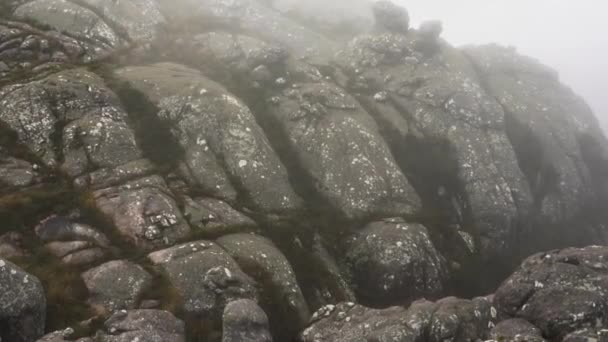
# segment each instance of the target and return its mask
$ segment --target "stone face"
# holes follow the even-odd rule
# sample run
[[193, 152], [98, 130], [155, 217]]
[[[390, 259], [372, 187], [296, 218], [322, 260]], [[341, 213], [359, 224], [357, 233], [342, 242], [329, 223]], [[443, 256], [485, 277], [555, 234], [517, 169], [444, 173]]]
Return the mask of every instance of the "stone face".
[[223, 311], [226, 304], [233, 300], [242, 299], [257, 299], [257, 293], [253, 280], [241, 270], [237, 263], [230, 256], [227, 252], [213, 242], [203, 241], [198, 241], [177, 246], [149, 254], [148, 258], [152, 263], [161, 267], [171, 284], [178, 292], [182, 298], [182, 306], [184, 311], [208, 318], [217, 318]]
[[242, 190], [238, 195], [244, 196], [254, 209], [265, 215], [293, 215], [301, 206], [301, 201], [291, 188], [284, 168], [248, 108], [240, 101], [218, 84], [206, 78], [194, 70], [176, 64], [157, 64], [152, 66], [124, 68], [116, 72], [116, 76], [140, 92], [161, 109], [156, 114], [161, 121], [172, 122], [171, 131], [184, 152], [182, 169], [185, 177], [194, 187], [225, 200], [234, 201], [237, 195], [236, 187]]
[[43, 335], [44, 331], [46, 315], [46, 300], [44, 290], [39, 280], [35, 277], [27, 273], [8, 261], [0, 258], [0, 325], [2, 328], [0, 332], [0, 338], [7, 341], [24, 342], [28, 342], [33, 341]]
[[104, 307], [110, 312], [125, 309], [134, 309], [143, 293], [152, 286], [152, 276], [140, 266], [124, 260], [118, 260], [109, 262], [89, 270], [81, 275], [89, 291], [90, 296], [89, 301], [90, 305]]
[[262, 303], [276, 310], [269, 313], [274, 326], [279, 327], [283, 331], [288, 331], [291, 336], [298, 331], [309, 321], [310, 313], [306, 301], [299, 286], [294, 272], [289, 262], [277, 247], [268, 239], [251, 234], [236, 234], [224, 236], [216, 242], [229, 253], [246, 273], [256, 280], [261, 286], [261, 291], [264, 292], [264, 297], [269, 297], [271, 303]]
[[427, 229], [423, 225], [406, 223], [398, 219], [388, 219], [383, 221], [371, 223], [361, 230], [354, 234], [346, 244], [346, 260], [355, 291], [362, 300], [389, 305], [396, 302], [408, 302], [421, 297], [434, 297], [442, 293], [447, 276], [447, 272], [444, 259], [431, 242]]
[[515, 273], [505, 281], [495, 294], [494, 303], [499, 312], [508, 317], [515, 317], [524, 319], [541, 329], [543, 336], [551, 339], [562, 338], [569, 333], [588, 327], [605, 326], [606, 322], [606, 294], [608, 290], [606, 261], [608, 257], [608, 250], [604, 247], [588, 247], [581, 249], [572, 248], [563, 250], [537, 254], [527, 259]]
[[136, 180], [114, 187], [93, 191], [94, 201], [99, 210], [110, 218], [122, 236], [138, 248], [144, 250], [151, 250], [166, 246], [170, 246], [189, 235], [190, 229], [182, 215], [164, 180], [159, 176], [153, 176]]
[[269, 331], [269, 325], [267, 316], [264, 312], [254, 301], [246, 299], [242, 299], [228, 303], [224, 310], [223, 317], [223, 331], [222, 342], [272, 342], [272, 337]]

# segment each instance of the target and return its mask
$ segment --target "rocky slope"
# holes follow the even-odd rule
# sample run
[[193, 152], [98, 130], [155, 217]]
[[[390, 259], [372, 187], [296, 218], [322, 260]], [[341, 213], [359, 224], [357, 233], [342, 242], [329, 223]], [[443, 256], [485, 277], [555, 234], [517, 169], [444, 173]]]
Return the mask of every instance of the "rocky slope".
[[499, 46], [452, 47], [441, 38], [441, 23], [432, 21], [411, 29], [407, 11], [384, 0], [373, 4], [374, 25], [355, 27], [323, 18], [323, 25], [295, 9], [288, 11], [269, 0], [225, 0], [0, 0], [0, 341], [224, 341], [468, 341], [490, 339], [505, 341], [590, 341], [608, 338], [608, 247], [588, 246], [608, 244], [608, 143], [587, 104], [559, 81], [556, 73], [536, 61]]

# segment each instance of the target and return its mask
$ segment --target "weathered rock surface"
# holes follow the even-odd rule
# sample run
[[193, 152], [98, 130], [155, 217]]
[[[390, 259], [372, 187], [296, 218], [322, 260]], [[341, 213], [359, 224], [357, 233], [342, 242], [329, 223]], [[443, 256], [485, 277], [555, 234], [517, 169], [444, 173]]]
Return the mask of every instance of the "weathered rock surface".
[[425, 227], [418, 224], [409, 224], [399, 219], [388, 219], [383, 221], [371, 223], [355, 234], [346, 243], [346, 259], [351, 275], [351, 281], [360, 299], [374, 303], [384, 303], [388, 306], [392, 303], [407, 303], [422, 297], [435, 297], [442, 293], [447, 276], [445, 261], [435, 248]]
[[226, 202], [210, 198], [188, 198], [186, 201], [184, 212], [189, 222], [195, 231], [214, 236], [220, 236], [243, 231], [249, 231], [258, 229], [256, 222], [249, 217], [233, 208]]
[[65, 32], [77, 39], [83, 51], [85, 61], [91, 61], [106, 57], [117, 50], [128, 48], [131, 43], [143, 44], [148, 43], [155, 37], [157, 28], [164, 23], [164, 18], [160, 12], [157, 3], [151, 0], [123, 1], [99, 0], [34, 0], [26, 3], [16, 9], [14, 15], [21, 19], [32, 19], [42, 24], [47, 25], [58, 31]]
[[116, 77], [143, 94], [147, 99], [161, 110], [156, 113], [149, 113], [170, 125], [171, 132], [183, 151], [182, 172], [191, 185], [206, 193], [225, 200], [234, 202], [237, 196], [243, 196], [253, 209], [265, 215], [293, 215], [301, 206], [301, 200], [292, 190], [285, 170], [248, 108], [239, 100], [229, 93], [220, 85], [206, 78], [194, 70], [175, 64], [157, 64], [152, 66], [130, 67], [116, 71]]
[[93, 340], [105, 342], [128, 342], [139, 341], [162, 342], [185, 342], [185, 326], [183, 322], [167, 311], [155, 310], [125, 310], [114, 313], [105, 323], [103, 330], [98, 331]]
[[53, 74], [41, 80], [22, 84], [14, 84], [0, 89], [1, 106], [0, 107], [0, 120], [18, 135], [19, 141], [26, 146], [48, 166], [57, 166], [70, 175], [75, 177], [98, 168], [117, 166], [140, 157], [141, 153], [136, 145], [134, 133], [126, 124], [127, 115], [120, 106], [119, 100], [105, 85], [101, 77], [82, 69], [74, 69]]
[[[573, 231], [569, 222], [576, 222], [579, 217], [596, 212], [595, 202], [606, 198], [605, 176], [599, 176], [598, 172], [605, 172], [606, 164], [595, 160], [604, 160], [608, 144], [597, 121], [588, 105], [568, 88], [560, 83], [556, 72], [534, 60], [517, 54], [514, 50], [495, 46], [469, 47], [465, 51], [475, 64], [488, 91], [504, 109], [507, 132], [518, 157], [520, 168], [526, 176], [534, 197], [534, 207], [539, 223], [552, 226], [561, 231], [548, 241], [562, 245], [569, 242], [588, 244], [605, 240], [605, 232], [592, 220]], [[593, 146], [595, 157], [589, 158], [588, 149]], [[548, 235], [545, 231], [540, 231], [543, 236]]]
[[89, 305], [102, 307], [110, 312], [126, 309], [135, 309], [142, 294], [152, 286], [152, 276], [140, 266], [124, 260], [117, 260], [108, 262], [90, 270], [81, 275], [89, 291]]
[[172, 245], [188, 236], [190, 229], [178, 207], [164, 180], [159, 176], [152, 176], [145, 178], [139, 179], [114, 187], [94, 191], [93, 195], [96, 206], [109, 218], [126, 240], [141, 250], [152, 250]]
[[[361, 21], [343, 22], [363, 0], [349, 1], [342, 16], [330, 12], [341, 4], [317, 0], [292, 2], [293, 11], [281, 11], [281, 0], [0, 0], [0, 257], [9, 258], [24, 270], [0, 258], [0, 340], [5, 341], [41, 341], [211, 341], [361, 341], [603, 341], [608, 333], [607, 247], [554, 250], [530, 257], [513, 273], [523, 257], [543, 250], [608, 243], [608, 142], [587, 105], [560, 82], [555, 72], [513, 50], [494, 46], [454, 48], [441, 38], [442, 22], [428, 21], [412, 29], [408, 11], [386, 0], [366, 4]], [[305, 7], [324, 5], [324, 14], [308, 20]]]
[[304, 342], [313, 341], [317, 342], [332, 341], [428, 341], [436, 342], [449, 340], [454, 341], [472, 341], [486, 338], [492, 321], [492, 312], [493, 308], [487, 298], [478, 298], [471, 300], [466, 300], [449, 297], [435, 303], [424, 300], [415, 302], [407, 309], [403, 307], [393, 307], [381, 310], [371, 309], [352, 303], [342, 303], [321, 308], [313, 317], [313, 324], [303, 332], [301, 337]]
[[563, 250], [537, 254], [527, 259], [515, 273], [505, 281], [495, 294], [494, 303], [500, 314], [509, 317], [515, 317], [524, 319], [541, 329], [543, 336], [552, 339], [559, 339], [568, 334], [584, 328], [600, 329], [606, 326], [606, 312], [607, 270], [608, 251], [605, 247], [593, 246], [581, 249], [570, 248]]
[[[443, 229], [455, 229], [475, 234], [475, 250], [479, 250], [485, 256], [509, 254], [517, 247], [512, 241], [517, 241], [517, 230], [513, 228], [526, 216], [532, 199], [526, 179], [517, 164], [517, 159], [504, 128], [504, 114], [500, 105], [484, 90], [472, 65], [461, 52], [442, 43], [439, 53], [426, 57], [417, 47], [418, 36], [415, 31], [407, 35], [386, 33], [355, 38], [336, 58], [345, 78], [342, 82], [360, 96], [362, 102], [376, 117], [402, 166], [410, 173], [412, 182], [433, 216], [438, 216]], [[429, 152], [422, 154], [414, 152], [422, 149]]]
[[10, 262], [0, 258], [0, 338], [7, 341], [24, 342], [33, 341], [43, 335], [45, 326], [46, 312], [46, 300], [44, 290], [39, 280], [35, 277], [29, 274]]
[[185, 312], [213, 319], [219, 317], [228, 303], [233, 300], [244, 299], [256, 300], [257, 296], [254, 281], [242, 271], [240, 267], [230, 255], [215, 243], [207, 241], [197, 241], [173, 247], [152, 253], [148, 257], [152, 263], [162, 268], [172, 286], [176, 289], [182, 298], [182, 306]]
[[264, 312], [254, 301], [247, 299], [242, 299], [228, 303], [224, 309], [223, 318], [223, 331], [222, 342], [272, 342], [272, 337], [269, 331], [269, 324], [267, 316]]
[[522, 319], [515, 318], [506, 320], [499, 323], [490, 331], [490, 336], [493, 340], [502, 341], [520, 341], [541, 342], [546, 340], [542, 336], [540, 329], [539, 329], [530, 323]]
[[310, 318], [310, 312], [290, 263], [277, 247], [268, 239], [251, 234], [234, 234], [218, 238], [217, 243], [229, 253], [244, 271], [256, 281], [261, 287], [261, 297], [268, 299], [262, 301], [263, 306], [268, 308], [273, 326], [287, 332], [288, 336], [292, 336], [304, 327]]

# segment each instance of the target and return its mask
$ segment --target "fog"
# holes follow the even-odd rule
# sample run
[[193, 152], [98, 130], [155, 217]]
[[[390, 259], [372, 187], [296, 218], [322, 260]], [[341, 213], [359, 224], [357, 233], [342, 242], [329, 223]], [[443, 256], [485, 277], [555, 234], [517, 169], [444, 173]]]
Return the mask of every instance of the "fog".
[[[600, 0], [402, 0], [394, 0], [408, 9], [414, 26], [427, 19], [438, 19], [444, 22], [444, 38], [454, 45], [479, 44], [495, 42], [516, 47], [519, 52], [536, 58], [558, 71], [563, 82], [568, 85], [587, 100], [607, 132], [608, 130], [608, 95], [604, 94], [608, 87], [608, 21], [604, 20], [608, 5]], [[347, 12], [366, 19], [371, 18], [368, 0], [275, 0], [275, 4], [281, 7], [297, 6], [316, 18], [346, 16]]]
[[425, 19], [441, 19], [444, 23], [444, 37], [454, 45], [495, 42], [514, 46], [522, 53], [535, 57], [558, 71], [563, 82], [571, 87], [588, 102], [601, 122], [605, 131], [608, 131], [608, 97], [605, 92], [608, 88], [608, 23], [605, 19], [608, 3], [596, 0], [462, 0], [458, 1], [444, 0], [398, 0], [402, 5], [407, 7], [414, 25]]

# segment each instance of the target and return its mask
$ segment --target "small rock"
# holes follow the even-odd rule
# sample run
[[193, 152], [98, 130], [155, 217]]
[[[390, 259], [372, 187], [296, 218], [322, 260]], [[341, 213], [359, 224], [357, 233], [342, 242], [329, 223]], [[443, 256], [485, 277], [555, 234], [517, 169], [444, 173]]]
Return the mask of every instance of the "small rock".
[[238, 300], [230, 302], [225, 308], [223, 314], [223, 331], [222, 342], [271, 342], [272, 338], [269, 329], [269, 324], [268, 319], [265, 313], [254, 301], [247, 299]]

